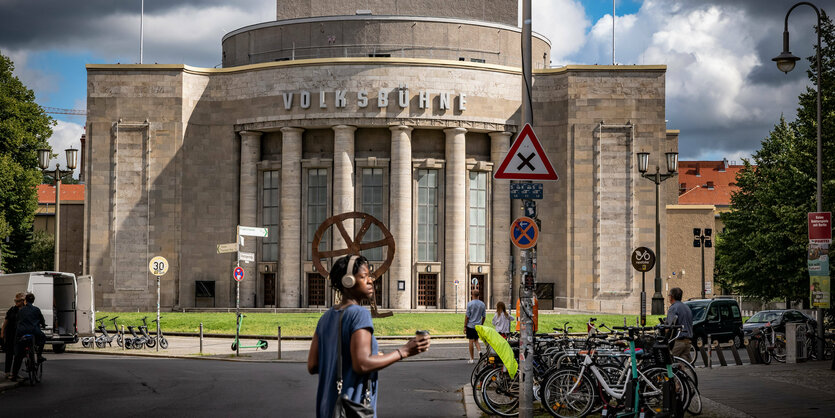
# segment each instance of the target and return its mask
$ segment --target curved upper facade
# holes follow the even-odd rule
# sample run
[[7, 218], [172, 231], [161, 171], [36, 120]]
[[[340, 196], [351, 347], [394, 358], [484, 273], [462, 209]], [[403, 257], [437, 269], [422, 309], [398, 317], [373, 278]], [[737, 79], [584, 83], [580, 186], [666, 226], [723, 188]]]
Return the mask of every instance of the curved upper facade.
[[[380, 57], [419, 58], [466, 61], [515, 66], [521, 66], [521, 28], [496, 22], [425, 16], [361, 15], [340, 16], [309, 17], [261, 23], [236, 30], [224, 36], [222, 43], [222, 66], [229, 67], [267, 62], [317, 58], [350, 57]], [[550, 42], [540, 34], [534, 34], [532, 46], [533, 68], [545, 68], [550, 61]]]

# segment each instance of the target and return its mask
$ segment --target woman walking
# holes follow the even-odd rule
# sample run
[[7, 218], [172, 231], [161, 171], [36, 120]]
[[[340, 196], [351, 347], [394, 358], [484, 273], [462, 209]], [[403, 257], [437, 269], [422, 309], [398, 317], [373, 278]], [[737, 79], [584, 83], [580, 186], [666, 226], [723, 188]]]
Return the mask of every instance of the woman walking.
[[510, 328], [510, 324], [512, 320], [509, 314], [506, 309], [506, 305], [501, 301], [497, 303], [496, 309], [496, 313], [492, 319], [492, 323], [497, 332], [505, 338], [507, 338], [509, 333]]
[[319, 374], [317, 397], [317, 417], [332, 417], [338, 396], [343, 395], [355, 403], [370, 405], [376, 417], [377, 393], [377, 371], [405, 358], [427, 351], [430, 345], [430, 337], [426, 336], [420, 339], [412, 338], [404, 345], [386, 354], [379, 352], [377, 341], [373, 335], [374, 329], [370, 312], [359, 304], [363, 300], [372, 298], [374, 294], [373, 279], [369, 273], [368, 262], [365, 257], [348, 255], [336, 261], [329, 275], [330, 284], [341, 296], [341, 303], [328, 310], [320, 319], [311, 343], [307, 364], [309, 374]]
[[16, 343], [15, 339], [17, 322], [17, 314], [19, 310], [24, 304], [25, 293], [17, 293], [14, 298], [14, 304], [6, 313], [0, 332], [0, 339], [3, 339], [3, 343], [5, 354], [5, 358], [4, 369], [7, 379], [11, 380], [12, 376], [11, 372], [12, 368]]

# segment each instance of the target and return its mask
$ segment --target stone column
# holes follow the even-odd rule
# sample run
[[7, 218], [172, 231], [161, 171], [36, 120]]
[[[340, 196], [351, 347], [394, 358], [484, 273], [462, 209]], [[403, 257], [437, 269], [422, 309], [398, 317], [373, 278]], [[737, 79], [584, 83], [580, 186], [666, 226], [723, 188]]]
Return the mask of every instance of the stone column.
[[[257, 164], [261, 158], [261, 132], [249, 131], [240, 131], [241, 141], [239, 207], [239, 226], [257, 226], [258, 180]], [[240, 266], [244, 268], [245, 278], [240, 283], [240, 307], [256, 307], [257, 271], [255, 262], [240, 262]], [[247, 236], [245, 240], [245, 245], [240, 247], [240, 251], [252, 253], [256, 253], [257, 243], [257, 238]]]
[[[499, 301], [503, 301], [508, 307], [515, 306], [511, 298], [512, 273], [510, 269], [511, 253], [511, 244], [509, 238], [509, 229], [511, 221], [511, 201], [509, 195], [510, 180], [493, 180], [491, 204], [492, 209], [491, 236], [491, 274], [492, 292], [494, 305]], [[491, 139], [491, 161], [493, 165], [493, 175], [497, 171], [509, 149], [511, 132], [492, 132], [488, 134]]]
[[[467, 130], [463, 128], [452, 128], [443, 130], [446, 136], [445, 147], [445, 217], [444, 226], [445, 230], [444, 239], [445, 243], [444, 266], [444, 283], [447, 302], [445, 307], [453, 310], [457, 306], [461, 309], [465, 308], [469, 298], [469, 281], [467, 269], [466, 251], [467, 247], [466, 234], [466, 210], [467, 206], [466, 195], [466, 148], [465, 135]], [[456, 293], [454, 286], [454, 279], [459, 279], [461, 284], [457, 292], [458, 300], [454, 300]]]
[[[333, 204], [333, 214], [337, 215], [342, 213], [354, 211], [355, 205], [355, 168], [354, 159], [355, 141], [354, 133], [357, 129], [353, 126], [339, 125], [332, 128], [335, 132], [334, 137]], [[347, 248], [339, 231], [335, 228], [331, 228], [333, 232], [333, 249]], [[349, 236], [354, 237], [354, 222], [343, 223]]]
[[303, 129], [290, 127], [281, 128], [282, 136], [282, 150], [281, 183], [279, 225], [280, 230], [279, 253], [279, 307], [301, 307], [301, 291], [303, 283], [301, 268], [301, 227], [300, 223], [302, 206], [301, 201], [301, 175], [302, 137]]
[[[413, 208], [412, 189], [412, 156], [411, 137], [412, 127], [398, 125], [390, 127], [391, 132], [390, 217], [389, 227], [396, 244], [395, 256], [389, 271], [389, 283], [388, 287], [390, 308], [405, 309], [411, 309], [412, 279], [412, 212]], [[405, 290], [397, 290], [397, 284], [399, 280], [405, 281], [406, 285]]]

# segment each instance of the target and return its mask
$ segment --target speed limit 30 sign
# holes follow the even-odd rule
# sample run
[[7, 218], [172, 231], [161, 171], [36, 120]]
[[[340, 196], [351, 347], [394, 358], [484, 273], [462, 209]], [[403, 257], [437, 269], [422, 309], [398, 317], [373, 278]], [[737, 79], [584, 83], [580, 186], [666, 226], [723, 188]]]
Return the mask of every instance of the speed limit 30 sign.
[[156, 256], [150, 260], [149, 265], [149, 269], [152, 274], [159, 277], [164, 275], [168, 272], [169, 265], [167, 261], [164, 257], [160, 256]]

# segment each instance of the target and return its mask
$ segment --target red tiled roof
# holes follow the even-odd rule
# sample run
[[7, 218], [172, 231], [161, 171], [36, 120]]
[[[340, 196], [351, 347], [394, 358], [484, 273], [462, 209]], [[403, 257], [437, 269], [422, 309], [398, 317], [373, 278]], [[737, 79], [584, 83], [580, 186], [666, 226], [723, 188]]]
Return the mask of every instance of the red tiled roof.
[[724, 161], [680, 161], [678, 181], [680, 186], [679, 197], [679, 205], [702, 205], [706, 204], [720, 206], [729, 206], [732, 193], [739, 189], [736, 185], [736, 177], [740, 170], [745, 167], [741, 165], [726, 165]]
[[[61, 201], [84, 201], [85, 197], [85, 184], [61, 184]], [[55, 202], [55, 189], [54, 185], [40, 184], [38, 187], [38, 204], [51, 204]]]

